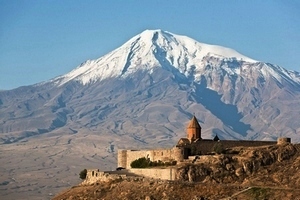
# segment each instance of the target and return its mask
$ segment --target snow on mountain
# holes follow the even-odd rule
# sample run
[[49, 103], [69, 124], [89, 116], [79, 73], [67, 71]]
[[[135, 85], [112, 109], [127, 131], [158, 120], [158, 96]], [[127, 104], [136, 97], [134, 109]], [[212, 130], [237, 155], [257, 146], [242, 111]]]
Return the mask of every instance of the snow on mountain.
[[71, 80], [76, 80], [85, 85], [91, 82], [99, 81], [111, 77], [122, 77], [141, 69], [144, 70], [148, 70], [160, 66], [165, 67], [172, 66], [179, 70], [179, 72], [187, 76], [188, 76], [190, 71], [194, 68], [198, 69], [203, 58], [207, 55], [222, 58], [235, 58], [236, 60], [253, 63], [258, 62], [243, 55], [242, 55], [234, 50], [220, 46], [200, 43], [188, 37], [174, 34], [172, 33], [160, 30], [147, 30], [134, 37], [117, 49], [96, 60], [89, 60], [84, 63], [69, 73], [52, 80], [57, 84], [61, 85]]

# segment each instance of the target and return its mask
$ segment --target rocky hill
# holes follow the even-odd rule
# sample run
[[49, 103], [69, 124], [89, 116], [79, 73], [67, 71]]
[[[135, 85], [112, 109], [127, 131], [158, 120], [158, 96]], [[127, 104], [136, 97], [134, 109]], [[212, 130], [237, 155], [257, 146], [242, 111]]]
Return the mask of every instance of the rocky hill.
[[300, 144], [287, 144], [283, 145], [278, 145], [250, 148], [233, 148], [224, 155], [214, 156], [208, 161], [183, 164], [179, 165], [178, 181], [164, 181], [144, 178], [118, 179], [108, 182], [100, 182], [90, 185], [78, 185], [56, 196], [53, 200], [82, 199], [117, 199], [124, 200], [135, 199], [146, 200], [163, 199], [167, 200], [208, 199], [212, 200], [227, 199], [275, 199], [296, 199], [300, 194], [300, 176], [298, 172], [300, 168]]

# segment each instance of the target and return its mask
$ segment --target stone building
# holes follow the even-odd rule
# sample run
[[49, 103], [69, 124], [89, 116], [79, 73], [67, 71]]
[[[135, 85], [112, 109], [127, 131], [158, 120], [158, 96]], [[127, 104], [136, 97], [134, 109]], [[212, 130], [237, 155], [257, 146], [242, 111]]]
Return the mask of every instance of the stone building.
[[[216, 146], [216, 145], [220, 146], [224, 150], [229, 148], [241, 146], [248, 147], [271, 145], [277, 144], [276, 141], [258, 141], [236, 140], [220, 140], [217, 135], [212, 139], [202, 139], [201, 134], [201, 127], [196, 117], [193, 116], [188, 125], [186, 129], [186, 138], [180, 138], [176, 146], [170, 149], [164, 149], [142, 150], [118, 150], [118, 167], [122, 167], [128, 169], [132, 168], [130, 167], [131, 162], [139, 158], [143, 157], [148, 158], [152, 161], [157, 161], [170, 162], [175, 161], [180, 162], [186, 160], [189, 156], [200, 155], [204, 155], [211, 154]], [[285, 141], [290, 142], [290, 138], [281, 138], [278, 140], [280, 144], [280, 142]]]

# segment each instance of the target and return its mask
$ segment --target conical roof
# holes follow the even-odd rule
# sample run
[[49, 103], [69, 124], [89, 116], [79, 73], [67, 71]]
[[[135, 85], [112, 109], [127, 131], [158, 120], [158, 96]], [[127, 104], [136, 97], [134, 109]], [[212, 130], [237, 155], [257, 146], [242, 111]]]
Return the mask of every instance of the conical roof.
[[216, 135], [213, 140], [214, 141], [219, 141], [220, 140], [218, 136]]
[[189, 123], [187, 127], [188, 128], [200, 128], [201, 130], [201, 127], [199, 123], [198, 122], [197, 118], [194, 116], [193, 117]]

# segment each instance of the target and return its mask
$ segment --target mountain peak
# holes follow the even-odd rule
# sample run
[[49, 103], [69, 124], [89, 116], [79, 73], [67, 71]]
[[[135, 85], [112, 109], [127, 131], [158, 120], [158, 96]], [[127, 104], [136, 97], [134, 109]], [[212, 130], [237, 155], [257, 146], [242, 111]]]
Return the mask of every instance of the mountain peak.
[[152, 29], [147, 29], [145, 30], [139, 34], [138, 34], [139, 36], [147, 38], [147, 37], [150, 38], [155, 34], [162, 34], [167, 33], [167, 32], [160, 29], [156, 29], [150, 30]]
[[154, 42], [159, 39], [162, 40], [166, 40], [168, 42], [175, 42], [176, 44], [176, 38], [174, 37], [178, 36], [174, 34], [167, 31], [164, 31], [160, 29], [155, 29], [157, 30], [146, 30], [139, 34], [137, 37], [139, 37], [143, 40], [142, 41]]
[[69, 73], [53, 80], [60, 85], [72, 80], [76, 80], [84, 84], [101, 80], [113, 77], [123, 77], [139, 70], [150, 70], [156, 67], [161, 67], [169, 70], [172, 68], [176, 68], [182, 75], [187, 75], [192, 68], [200, 69], [204, 57], [209, 56], [217, 57], [222, 59], [233, 58], [240, 61], [249, 62], [258, 62], [245, 56], [232, 49], [220, 46], [201, 43], [186, 36], [178, 35], [158, 29], [154, 30], [146, 30], [132, 38], [120, 47], [98, 59], [85, 62]]
[[139, 38], [143, 41], [151, 42], [160, 46], [183, 46], [185, 50], [187, 50], [191, 52], [196, 51], [198, 51], [202, 53], [197, 55], [202, 58], [207, 55], [211, 55], [220, 56], [226, 58], [235, 58], [238, 60], [240, 60], [248, 62], [257, 62], [257, 61], [241, 54], [234, 50], [226, 47], [215, 45], [208, 44], [199, 42], [193, 39], [186, 36], [174, 34], [170, 32], [161, 30], [162, 29], [158, 29], [154, 30], [146, 30], [144, 31], [140, 34], [133, 38]]

